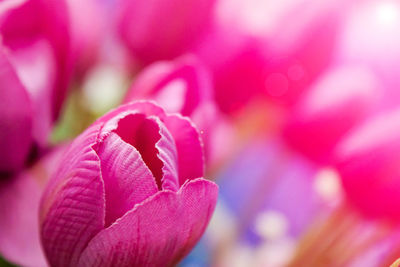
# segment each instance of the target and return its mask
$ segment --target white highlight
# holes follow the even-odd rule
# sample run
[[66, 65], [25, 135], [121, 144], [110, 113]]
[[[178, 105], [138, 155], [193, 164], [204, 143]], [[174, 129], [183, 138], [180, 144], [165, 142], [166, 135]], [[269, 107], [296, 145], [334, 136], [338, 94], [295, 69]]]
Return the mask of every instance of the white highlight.
[[379, 22], [383, 24], [388, 25], [395, 23], [400, 19], [400, 13], [399, 6], [397, 5], [393, 2], [381, 2], [376, 8], [376, 17]]
[[324, 168], [326, 169], [321, 169], [316, 175], [314, 184], [314, 188], [317, 193], [325, 200], [329, 202], [337, 200], [339, 200], [342, 195], [342, 188], [341, 186], [339, 174], [334, 169], [328, 168]]
[[91, 111], [96, 113], [101, 114], [107, 111], [113, 107], [119, 104], [125, 93], [127, 85], [123, 72], [111, 66], [105, 65], [101, 65], [91, 71], [83, 87], [83, 91], [86, 103]]
[[289, 223], [285, 216], [281, 213], [276, 211], [270, 210], [259, 215], [255, 222], [255, 228], [257, 233], [261, 236], [267, 239], [272, 239], [270, 240], [278, 239], [286, 235], [288, 228]]
[[21, 5], [25, 3], [28, 0], [10, 0], [6, 1], [0, 1], [0, 15], [4, 15], [3, 14], [11, 9], [16, 8]]
[[342, 47], [345, 58], [347, 58], [373, 62], [386, 68], [392, 64], [397, 64], [400, 56], [399, 50], [400, 44], [400, 36], [399, 32], [400, 24], [400, 3], [392, 1], [382, 1], [369, 3], [354, 9], [347, 22], [344, 33], [342, 37]]

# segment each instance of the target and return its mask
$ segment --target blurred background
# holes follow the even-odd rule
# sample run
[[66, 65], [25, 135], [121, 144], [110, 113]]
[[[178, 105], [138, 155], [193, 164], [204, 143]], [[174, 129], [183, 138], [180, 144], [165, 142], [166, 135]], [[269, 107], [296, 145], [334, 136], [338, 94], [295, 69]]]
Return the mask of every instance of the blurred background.
[[[14, 251], [22, 251], [35, 259], [41, 246], [32, 249], [13, 245], [14, 239], [24, 239], [24, 233], [9, 233], [10, 224], [26, 225], [37, 224], [35, 217], [28, 217], [30, 207], [35, 210], [42, 189], [55, 164], [51, 158], [98, 117], [116, 106], [133, 100], [152, 99], [171, 112], [179, 112], [193, 120], [203, 137], [206, 163], [206, 178], [218, 183], [220, 190], [218, 204], [208, 229], [198, 245], [179, 265], [183, 267], [218, 266], [224, 267], [335, 266], [390, 266], [400, 254], [400, 1], [392, 0], [84, 0], [5, 0], [0, 2], [1, 68], [1, 114], [15, 105], [16, 119], [10, 124], [3, 118], [1, 131], [29, 133], [29, 138], [22, 134], [4, 142], [15, 142], [24, 147], [8, 157], [21, 158], [18, 163], [7, 163], [0, 167], [1, 180], [0, 201], [11, 192], [3, 188], [11, 188], [16, 201], [0, 207], [0, 216], [13, 219], [0, 219], [0, 252], [4, 259], [0, 266], [24, 265]], [[21, 200], [27, 187], [18, 185], [15, 176], [26, 180], [29, 175], [39, 184], [37, 197]], [[15, 88], [23, 87], [25, 91], [8, 93], [3, 89], [15, 79], [20, 79]]]

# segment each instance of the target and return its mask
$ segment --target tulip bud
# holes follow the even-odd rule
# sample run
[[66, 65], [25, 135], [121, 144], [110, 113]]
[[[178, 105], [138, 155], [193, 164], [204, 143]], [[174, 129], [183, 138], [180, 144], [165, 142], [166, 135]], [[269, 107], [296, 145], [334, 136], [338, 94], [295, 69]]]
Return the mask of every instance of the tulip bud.
[[125, 99], [125, 103], [135, 100], [152, 99], [162, 106], [168, 112], [175, 112], [180, 113], [185, 116], [192, 116], [199, 107], [212, 101], [211, 77], [206, 68], [193, 56], [186, 56], [173, 61], [163, 61], [154, 63], [143, 70], [138, 76], [129, 90]]
[[185, 256], [198, 240], [206, 228], [216, 203], [218, 189], [215, 184], [202, 178], [203, 174], [203, 155], [198, 133], [189, 120], [176, 114], [168, 115], [159, 107], [149, 102], [133, 102], [115, 109], [99, 119], [75, 140], [65, 154], [61, 164], [49, 183], [42, 199], [41, 208], [41, 239], [47, 259], [52, 266], [171, 266]]

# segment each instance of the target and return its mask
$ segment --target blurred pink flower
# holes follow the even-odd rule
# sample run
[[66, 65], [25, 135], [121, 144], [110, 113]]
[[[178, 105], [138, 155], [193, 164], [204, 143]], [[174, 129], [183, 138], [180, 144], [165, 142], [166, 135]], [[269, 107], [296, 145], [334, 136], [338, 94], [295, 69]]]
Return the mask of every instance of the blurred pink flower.
[[[71, 46], [68, 11], [64, 0], [38, 0], [16, 1], [6, 0], [1, 3], [3, 8], [0, 18], [0, 31], [3, 45], [9, 49], [11, 60], [14, 61], [18, 72], [29, 90], [31, 91], [32, 97], [37, 99], [41, 102], [47, 102], [34, 107], [35, 112], [43, 112], [42, 107], [46, 107], [48, 102], [50, 103], [51, 119], [55, 119], [65, 98], [71, 73], [71, 63], [70, 52]], [[44, 91], [48, 91], [50, 99], [48, 100], [43, 97]]]
[[168, 112], [180, 113], [185, 116], [191, 116], [195, 113], [197, 109], [203, 105], [208, 105], [213, 101], [211, 79], [210, 75], [205, 67], [193, 56], [186, 56], [172, 61], [161, 61], [154, 63], [143, 70], [135, 79], [125, 98], [124, 102], [127, 103], [134, 100], [147, 99], [155, 100], [160, 105]]
[[321, 76], [305, 95], [299, 101], [291, 111], [283, 131], [283, 135], [286, 140], [291, 146], [314, 161], [321, 164], [329, 164], [332, 160], [332, 152], [339, 141], [354, 127], [365, 119], [377, 105], [379, 98], [379, 91], [380, 87], [374, 74], [369, 70], [359, 66], [339, 66], [330, 69], [325, 75]]
[[134, 58], [139, 60], [143, 64], [147, 64], [157, 60], [161, 60], [172, 59], [187, 51], [198, 39], [211, 22], [215, 0], [194, 1], [190, 0], [118, 0], [118, 12], [117, 27], [122, 40], [131, 52]]
[[169, 266], [176, 263], [189, 252], [205, 230], [216, 203], [218, 189], [215, 184], [202, 178], [203, 174], [203, 155], [198, 133], [189, 120], [177, 114], [168, 115], [159, 107], [149, 102], [133, 102], [115, 109], [99, 119], [75, 140], [63, 157], [63, 162], [49, 183], [42, 199], [40, 221], [42, 243], [49, 263], [53, 266]]
[[229, 125], [223, 118], [214, 104], [212, 85], [210, 74], [205, 66], [194, 56], [190, 55], [186, 55], [173, 61], [162, 61], [154, 63], [143, 70], [135, 79], [133, 84], [128, 92], [124, 102], [127, 103], [134, 100], [154, 100], [168, 112], [177, 113], [190, 117], [196, 125], [201, 133], [205, 148], [206, 161], [217, 161], [223, 158], [224, 150], [222, 143], [217, 146], [211, 146], [214, 141], [223, 130], [225, 137], [225, 145], [229, 141]]
[[4, 1], [0, 3], [1, 12], [0, 19], [0, 29], [1, 45], [0, 49], [1, 81], [2, 86], [0, 103], [1, 107], [0, 120], [1, 134], [0, 149], [10, 152], [1, 156], [0, 163], [0, 172], [10, 173], [17, 171], [27, 163], [28, 156], [34, 149], [39, 148], [39, 152], [48, 145], [48, 138], [54, 121], [57, 117], [66, 94], [69, 72], [69, 53], [68, 20], [66, 7], [64, 1], [27, 0], [29, 1]]
[[201, 41], [197, 42], [196, 53], [211, 69], [214, 80], [216, 101], [223, 112], [234, 113], [250, 102], [260, 97], [275, 101], [281, 104], [290, 105], [296, 102], [299, 96], [305, 92], [313, 81], [317, 79], [328, 67], [332, 60], [336, 45], [337, 33], [341, 26], [341, 17], [345, 10], [340, 8], [343, 1], [325, 1], [306, 0], [302, 1], [282, 1], [278, 2], [264, 1], [220, 1], [227, 3], [219, 6], [215, 25]]
[[399, 177], [400, 171], [399, 157], [400, 145], [400, 110], [397, 109], [390, 112], [384, 113], [372, 119], [367, 121], [352, 131], [339, 145], [336, 151], [336, 165], [342, 179], [345, 190], [349, 199], [366, 215], [370, 217], [388, 217], [396, 220], [400, 219], [400, 181]]

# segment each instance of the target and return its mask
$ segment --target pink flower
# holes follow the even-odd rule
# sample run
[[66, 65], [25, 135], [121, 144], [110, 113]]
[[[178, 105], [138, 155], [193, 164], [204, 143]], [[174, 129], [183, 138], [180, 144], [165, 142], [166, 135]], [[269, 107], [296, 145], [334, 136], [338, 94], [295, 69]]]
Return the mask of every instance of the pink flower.
[[355, 129], [340, 143], [336, 151], [336, 165], [342, 179], [344, 188], [349, 199], [366, 215], [370, 217], [388, 217], [396, 220], [400, 219], [400, 166], [399, 162], [400, 144], [400, 110], [397, 109], [390, 112], [384, 113], [366, 122]]
[[161, 60], [172, 59], [187, 51], [199, 38], [210, 23], [215, 0], [204, 0], [202, 1], [184, 0], [118, 0], [118, 30], [122, 40], [126, 45], [134, 57], [142, 63], [147, 64], [157, 60]]
[[343, 1], [317, 1], [313, 0], [299, 1], [283, 1], [278, 4], [267, 0], [257, 1], [232, 1], [226, 0], [221, 2], [217, 9], [216, 25], [203, 40], [198, 42], [196, 52], [212, 71], [214, 80], [216, 102], [222, 111], [230, 114], [235, 113], [256, 99], [263, 98], [287, 105], [292, 105], [324, 71], [332, 61], [337, 37], [336, 33], [340, 28], [341, 15], [346, 10], [340, 9]]
[[292, 147], [314, 161], [321, 164], [329, 164], [332, 160], [332, 154], [338, 142], [354, 127], [365, 119], [377, 105], [379, 97], [379, 85], [373, 73], [366, 69], [358, 66], [339, 66], [331, 69], [317, 81], [291, 111], [283, 131], [284, 137]]
[[[127, 103], [134, 100], [154, 100], [167, 111], [178, 113], [191, 118], [201, 132], [203, 141], [205, 146], [205, 154], [207, 162], [221, 160], [224, 156], [225, 151], [222, 144], [225, 143], [230, 148], [229, 127], [228, 122], [224, 120], [214, 103], [212, 83], [211, 75], [206, 67], [193, 55], [187, 55], [172, 61], [160, 61], [152, 64], [145, 68], [135, 79], [125, 98], [124, 102]], [[225, 142], [220, 143], [217, 147], [212, 145], [222, 132], [224, 133]]]
[[42, 245], [51, 266], [170, 266], [177, 262], [189, 252], [205, 230], [216, 203], [217, 187], [214, 183], [203, 179], [203, 155], [198, 133], [189, 120], [177, 114], [168, 115], [159, 107], [149, 102], [133, 102], [115, 109], [99, 119], [75, 140], [64, 155], [63, 162], [49, 183], [42, 199], [40, 220]]
[[27, 0], [29, 1], [5, 1], [1, 3], [2, 13], [0, 17], [0, 35], [1, 39], [0, 50], [1, 85], [0, 100], [1, 111], [0, 116], [0, 148], [8, 153], [0, 156], [0, 172], [11, 173], [15, 172], [22, 168], [28, 159], [28, 155], [38, 147], [40, 151], [48, 145], [48, 138], [54, 121], [57, 117], [64, 99], [68, 85], [69, 55], [68, 23], [66, 7], [64, 1]]
[[50, 119], [56, 119], [66, 95], [71, 72], [71, 60], [70, 55], [71, 47], [68, 11], [64, 0], [28, 0], [26, 1], [3, 1], [3, 6], [4, 10], [0, 16], [0, 33], [3, 45], [9, 49], [10, 53], [10, 57], [15, 64], [18, 72], [29, 90], [33, 92], [32, 97], [40, 102], [34, 109], [42, 113], [42, 118], [45, 111], [41, 109], [50, 105]]

